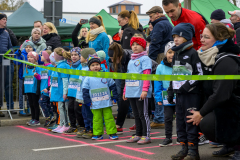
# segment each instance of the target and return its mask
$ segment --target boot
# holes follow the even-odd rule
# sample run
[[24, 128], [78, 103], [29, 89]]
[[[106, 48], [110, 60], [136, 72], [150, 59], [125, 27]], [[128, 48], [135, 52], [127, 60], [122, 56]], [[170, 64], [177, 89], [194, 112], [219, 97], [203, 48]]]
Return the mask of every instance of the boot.
[[234, 145], [235, 152], [231, 159], [228, 160], [239, 160], [240, 158], [240, 145], [236, 145], [235, 147]]
[[19, 114], [19, 116], [27, 116], [27, 114], [22, 111], [20, 111]]
[[188, 153], [188, 147], [184, 142], [180, 142], [180, 143], [182, 147], [182, 149], [176, 154], [171, 156], [172, 160], [181, 160], [185, 158], [183, 157], [186, 157]]
[[229, 156], [229, 155], [234, 153], [234, 151], [235, 151], [233, 147], [229, 147], [226, 145], [224, 145], [223, 148], [218, 151], [214, 151], [212, 154], [213, 156], [218, 157], [224, 157]]
[[184, 160], [200, 160], [200, 158], [198, 150], [198, 144], [194, 145], [193, 143], [188, 142], [188, 153], [187, 157], [184, 158]]
[[[4, 115], [0, 110], [0, 117], [5, 117], [5, 113]], [[0, 109], [1, 111], [1, 106]]]

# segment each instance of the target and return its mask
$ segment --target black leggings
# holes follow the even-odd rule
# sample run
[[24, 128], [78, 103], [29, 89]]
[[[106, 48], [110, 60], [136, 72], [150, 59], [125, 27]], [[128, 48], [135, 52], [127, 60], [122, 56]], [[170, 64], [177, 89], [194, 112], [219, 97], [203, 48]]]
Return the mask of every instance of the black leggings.
[[200, 123], [200, 128], [202, 133], [206, 136], [208, 140], [215, 142], [216, 142], [215, 129], [215, 125], [216, 121], [215, 118], [215, 114], [216, 113], [212, 112], [208, 114], [202, 119], [202, 121]]
[[39, 95], [37, 95], [34, 93], [27, 93], [27, 96], [28, 98], [31, 111], [32, 119], [35, 120], [39, 121], [39, 116], [40, 112], [39, 105], [38, 100], [39, 102]]
[[80, 107], [78, 102], [76, 102], [76, 99], [72, 97], [68, 97], [69, 101], [68, 106], [68, 114], [71, 125], [71, 127], [75, 128], [77, 127], [76, 124], [76, 120], [78, 121], [78, 125], [80, 125], [80, 127], [85, 127], [83, 118], [82, 113], [82, 108]]

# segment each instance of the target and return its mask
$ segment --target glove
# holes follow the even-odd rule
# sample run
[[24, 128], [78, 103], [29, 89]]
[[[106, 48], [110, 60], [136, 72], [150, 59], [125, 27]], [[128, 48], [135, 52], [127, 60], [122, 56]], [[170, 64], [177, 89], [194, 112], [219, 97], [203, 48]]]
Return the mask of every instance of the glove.
[[114, 103], [116, 103], [118, 101], [115, 99], [113, 99]]
[[91, 103], [89, 103], [85, 104], [89, 107], [91, 106]]

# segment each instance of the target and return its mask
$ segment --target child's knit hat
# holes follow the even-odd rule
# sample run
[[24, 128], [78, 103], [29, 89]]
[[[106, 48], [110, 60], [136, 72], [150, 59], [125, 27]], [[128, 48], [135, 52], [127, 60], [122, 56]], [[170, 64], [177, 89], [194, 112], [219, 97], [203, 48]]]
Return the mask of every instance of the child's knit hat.
[[177, 35], [181, 37], [183, 37], [188, 41], [192, 40], [193, 37], [195, 33], [195, 30], [193, 25], [189, 23], [181, 23], [179, 24], [173, 28], [172, 33], [172, 35]]
[[31, 56], [32, 57], [37, 61], [39, 60], [39, 54], [38, 54], [35, 52], [29, 52], [27, 56]]
[[73, 49], [69, 52], [72, 52], [70, 53], [75, 52], [81, 57], [81, 53], [79, 52], [81, 52], [81, 48], [77, 47], [73, 47], [75, 48], [71, 48]]
[[175, 45], [174, 41], [171, 41], [167, 43], [165, 47], [164, 55], [166, 56], [166, 54], [170, 48], [171, 49], [174, 45], [175, 47]]
[[90, 56], [88, 55], [92, 55], [96, 53], [95, 49], [91, 48], [86, 48], [81, 51], [81, 56], [85, 59], [86, 59]]
[[90, 65], [95, 62], [99, 63], [101, 66], [101, 62], [100, 59], [96, 53], [92, 55], [89, 55], [88, 59], [87, 57], [87, 64], [90, 70]]
[[48, 57], [50, 57], [48, 53], [46, 51], [42, 51], [42, 55], [45, 59], [46, 60], [49, 62], [50, 62], [50, 58]]
[[53, 51], [49, 57], [50, 61], [54, 63], [56, 62], [56, 61], [54, 57], [54, 53]]
[[146, 48], [146, 40], [140, 37], [132, 37], [130, 43], [131, 48], [134, 42], [135, 42], [142, 46], [145, 50]]
[[34, 47], [34, 43], [32, 41], [26, 40], [23, 45], [25, 46], [23, 46], [24, 50], [27, 46], [30, 46], [34, 49], [32, 50], [36, 49]]
[[96, 53], [100, 59], [101, 62], [105, 60], [106, 56], [106, 53], [102, 50], [97, 52]]

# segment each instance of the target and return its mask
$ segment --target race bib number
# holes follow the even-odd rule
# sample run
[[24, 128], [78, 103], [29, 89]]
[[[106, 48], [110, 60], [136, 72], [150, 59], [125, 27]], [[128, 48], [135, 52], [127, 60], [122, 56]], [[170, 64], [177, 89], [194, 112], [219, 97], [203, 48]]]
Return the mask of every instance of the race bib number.
[[139, 86], [140, 83], [139, 80], [126, 80], [126, 86], [132, 87], [136, 87]]
[[94, 102], [99, 101], [108, 100], [110, 98], [108, 94], [108, 89], [106, 88], [100, 88], [98, 89], [92, 89], [91, 92], [92, 101]]
[[52, 87], [58, 87], [58, 77], [53, 77], [52, 80]]
[[[182, 65], [175, 65], [173, 66], [173, 70], [172, 74], [175, 75], [192, 75], [192, 72], [187, 69], [186, 66]], [[174, 81], [172, 82], [173, 86], [173, 89], [178, 89], [187, 81], [185, 80], [183, 81]]]
[[[163, 105], [169, 105], [169, 103], [167, 99], [168, 94], [167, 91], [162, 91], [163, 103]], [[176, 102], [176, 94], [174, 94], [173, 102], [177, 103]]]
[[79, 79], [71, 78], [70, 77], [69, 82], [68, 88], [75, 89], [76, 89], [80, 91], [81, 80]]
[[44, 70], [46, 71], [41, 71], [41, 79], [48, 79], [48, 70]]
[[25, 84], [33, 84], [34, 82], [34, 76], [25, 76], [24, 83]]

